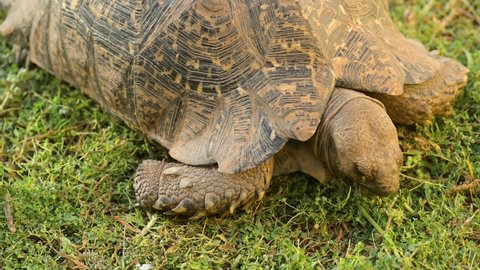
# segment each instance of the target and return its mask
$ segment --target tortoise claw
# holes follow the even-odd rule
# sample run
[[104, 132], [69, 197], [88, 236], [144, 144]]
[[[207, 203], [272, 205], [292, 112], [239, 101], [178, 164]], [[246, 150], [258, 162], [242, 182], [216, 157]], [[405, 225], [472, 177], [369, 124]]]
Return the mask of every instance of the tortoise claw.
[[179, 214], [185, 214], [194, 210], [194, 205], [193, 201], [187, 198], [183, 199], [175, 208], [171, 209], [172, 212]]
[[205, 204], [205, 209], [209, 212], [215, 212], [216, 209], [220, 200], [220, 199], [216, 194], [212, 193], [207, 193], [205, 196], [204, 202]]
[[242, 202], [246, 201], [247, 198], [248, 200], [249, 194], [245, 191], [241, 193], [238, 199], [241, 203]]
[[264, 197], [265, 193], [265, 190], [261, 188], [257, 188], [256, 191], [256, 195], [257, 193], [258, 200], [260, 200]]
[[171, 202], [170, 198], [164, 195], [161, 195], [157, 200], [153, 206], [152, 206], [153, 208], [158, 210], [162, 210], [166, 209], [170, 204], [171, 206]]
[[240, 201], [235, 201], [235, 200], [231, 202], [229, 209], [229, 213], [232, 214], [233, 214], [236, 208], [240, 205]]
[[191, 220], [197, 220], [202, 218], [208, 215], [209, 214], [205, 211], [201, 210], [199, 211], [192, 216], [188, 218]]

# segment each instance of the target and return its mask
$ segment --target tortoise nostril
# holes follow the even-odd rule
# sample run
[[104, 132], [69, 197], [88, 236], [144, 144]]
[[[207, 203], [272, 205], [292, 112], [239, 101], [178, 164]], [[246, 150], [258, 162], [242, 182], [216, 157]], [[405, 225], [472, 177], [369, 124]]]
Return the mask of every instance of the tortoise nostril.
[[378, 195], [381, 196], [387, 196], [391, 195], [395, 193], [399, 190], [399, 183], [398, 181], [394, 181], [390, 183], [381, 187], [379, 190]]
[[385, 162], [376, 163], [371, 159], [365, 159], [354, 162], [356, 168], [361, 176], [357, 178], [357, 183], [370, 193], [379, 196], [387, 196], [393, 194], [398, 191], [399, 187], [399, 181], [400, 177], [399, 172], [400, 168], [395, 160], [389, 162]]
[[386, 165], [382, 167], [383, 169], [378, 171], [376, 177], [376, 178], [378, 182], [378, 188], [377, 195], [383, 196], [387, 196], [393, 194], [398, 191], [400, 183], [399, 184], [400, 178], [399, 167]]

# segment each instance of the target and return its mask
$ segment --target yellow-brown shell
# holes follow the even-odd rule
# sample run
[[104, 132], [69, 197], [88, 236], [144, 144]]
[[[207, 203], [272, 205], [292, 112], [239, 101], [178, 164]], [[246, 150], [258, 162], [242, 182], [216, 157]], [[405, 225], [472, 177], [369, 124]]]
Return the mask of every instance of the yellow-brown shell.
[[50, 0], [47, 8], [35, 16], [30, 39], [31, 57], [34, 62], [59, 77], [79, 87], [111, 112], [168, 148], [175, 159], [193, 165], [217, 163], [222, 172], [237, 172], [256, 166], [276, 153], [289, 139], [308, 140], [316, 130], [334, 86], [335, 74], [339, 85], [350, 88], [383, 93], [398, 94], [402, 92], [404, 83], [417, 83], [432, 77], [438, 67], [416, 51], [425, 49], [415, 42], [405, 39], [394, 27], [390, 20], [383, 0], [351, 1], [323, 0], [64, 0]]

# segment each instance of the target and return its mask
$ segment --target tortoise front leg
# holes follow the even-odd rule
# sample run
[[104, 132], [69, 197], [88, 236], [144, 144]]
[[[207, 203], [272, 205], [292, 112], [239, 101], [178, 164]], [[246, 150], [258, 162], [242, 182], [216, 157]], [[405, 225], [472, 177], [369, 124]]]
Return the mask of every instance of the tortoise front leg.
[[273, 173], [273, 158], [255, 168], [236, 174], [226, 174], [218, 171], [217, 166], [208, 166], [198, 167], [175, 163], [169, 163], [161, 161], [146, 160], [138, 167], [134, 183], [134, 189], [139, 205], [143, 207], [161, 210], [171, 214], [182, 215], [190, 215], [194, 219], [209, 215], [220, 214], [230, 215], [237, 207], [246, 205], [256, 199], [260, 200], [268, 187]]

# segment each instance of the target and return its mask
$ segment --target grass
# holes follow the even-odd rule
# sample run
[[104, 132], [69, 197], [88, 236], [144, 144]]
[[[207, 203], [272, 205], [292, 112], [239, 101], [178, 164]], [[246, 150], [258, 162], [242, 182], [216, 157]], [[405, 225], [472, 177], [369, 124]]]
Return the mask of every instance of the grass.
[[469, 83], [455, 104], [455, 115], [438, 119], [430, 125], [398, 128], [405, 159], [400, 192], [388, 198], [365, 197], [355, 189], [343, 184], [320, 185], [304, 174], [276, 177], [264, 200], [249, 213], [241, 212], [227, 218], [209, 218], [191, 222], [135, 208], [132, 186], [132, 175], [137, 165], [145, 158], [167, 159], [167, 152], [102, 111], [100, 107], [82, 94], [40, 70], [26, 71], [14, 65], [12, 52], [4, 40], [0, 40], [0, 207], [10, 210], [11, 216], [0, 210], [0, 269], [133, 269], [150, 265], [154, 269], [182, 268], [187, 269], [396, 269], [400, 268], [451, 269], [478, 269], [480, 262], [480, 199], [478, 186], [466, 192], [451, 189], [480, 177], [480, 5], [473, 1], [437, 1], [396, 1], [392, 5], [392, 12], [396, 23], [406, 35], [419, 39], [431, 49], [437, 49], [444, 55], [461, 60], [470, 70]]

